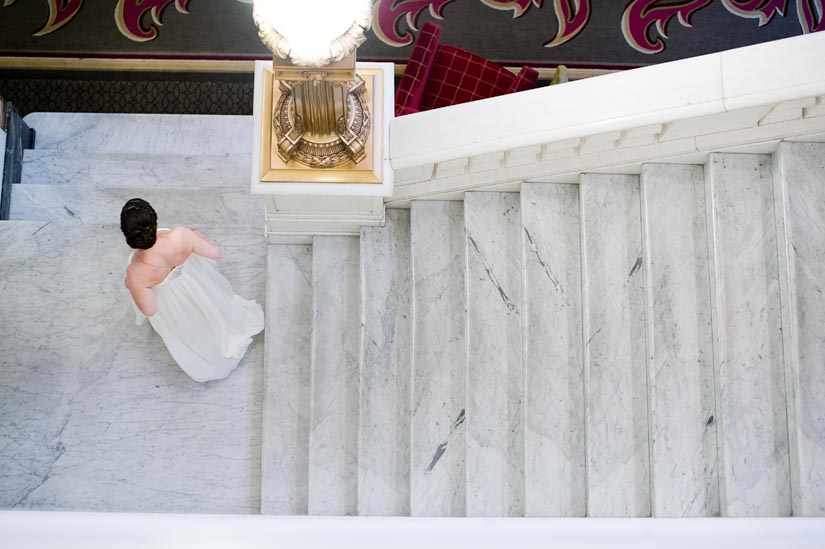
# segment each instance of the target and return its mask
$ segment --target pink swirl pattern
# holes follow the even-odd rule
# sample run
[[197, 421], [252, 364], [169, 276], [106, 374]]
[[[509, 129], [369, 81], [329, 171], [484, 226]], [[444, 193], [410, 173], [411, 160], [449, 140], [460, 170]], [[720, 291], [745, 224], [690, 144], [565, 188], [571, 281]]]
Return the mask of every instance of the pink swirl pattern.
[[442, 12], [445, 6], [455, 0], [379, 0], [374, 4], [373, 13], [373, 29], [377, 37], [386, 44], [397, 47], [409, 46], [414, 40], [413, 34], [408, 30], [403, 32], [399, 31], [399, 21], [405, 17], [408, 29], [418, 30], [418, 19], [423, 10], [428, 9], [433, 18], [443, 19]]
[[[675, 16], [683, 26], [691, 27], [690, 19], [692, 15], [710, 4], [712, 0], [691, 0], [661, 5], [659, 0], [632, 0], [625, 11], [622, 20], [622, 32], [629, 45], [640, 52], [648, 54], [659, 53], [665, 49], [663, 38], [667, 38], [667, 27]], [[659, 37], [651, 32], [654, 25]]]
[[[49, 18], [46, 24], [40, 29], [34, 33], [34, 36], [42, 36], [50, 33], [62, 27], [68, 23], [76, 16], [83, 4], [83, 0], [70, 0], [66, 1], [56, 0], [48, 0], [49, 14]], [[3, 6], [11, 5], [15, 0], [7, 0]]]
[[546, 47], [552, 47], [560, 45], [574, 39], [585, 27], [589, 21], [591, 10], [590, 0], [554, 0], [554, 7], [559, 29], [555, 37], [543, 45]]
[[543, 0], [480, 0], [486, 5], [495, 9], [504, 10], [513, 10], [513, 18], [519, 17], [527, 11], [531, 5], [535, 5], [539, 9], [542, 5]]
[[797, 11], [799, 20], [804, 33], [819, 32], [825, 30], [825, 6], [823, 6], [823, 0], [797, 0]]
[[751, 17], [759, 19], [759, 26], [765, 25], [773, 18], [775, 14], [784, 15], [786, 7], [787, 0], [722, 0], [723, 5], [732, 13], [741, 17]]
[[[115, 10], [115, 20], [118, 28], [123, 35], [134, 41], [143, 42], [152, 40], [158, 36], [157, 26], [160, 26], [163, 13], [167, 6], [173, 3], [179, 13], [188, 13], [187, 8], [189, 0], [118, 0]], [[150, 24], [148, 28], [144, 28], [142, 23], [144, 15], [150, 13], [154, 24]]]

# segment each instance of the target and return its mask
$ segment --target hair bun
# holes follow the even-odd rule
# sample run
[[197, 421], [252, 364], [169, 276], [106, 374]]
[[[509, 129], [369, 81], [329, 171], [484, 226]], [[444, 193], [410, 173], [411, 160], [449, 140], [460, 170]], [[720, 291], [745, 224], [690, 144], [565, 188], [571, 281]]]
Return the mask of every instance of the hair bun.
[[154, 210], [148, 202], [139, 198], [133, 198], [126, 202], [121, 211], [121, 229], [129, 246], [136, 249], [149, 249], [156, 243], [157, 221], [157, 216]]

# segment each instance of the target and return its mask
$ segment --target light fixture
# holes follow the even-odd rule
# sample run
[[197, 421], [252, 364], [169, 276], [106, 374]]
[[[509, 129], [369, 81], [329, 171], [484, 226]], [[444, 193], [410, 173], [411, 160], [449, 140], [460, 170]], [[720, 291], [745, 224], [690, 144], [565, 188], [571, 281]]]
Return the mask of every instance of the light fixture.
[[273, 93], [271, 146], [283, 163], [296, 162], [305, 166], [322, 169], [338, 167], [350, 163], [356, 165], [366, 159], [371, 126], [371, 120], [366, 82], [355, 71], [355, 49], [366, 40], [364, 32], [370, 28], [372, 9], [370, 0], [255, 0], [252, 14], [262, 42], [273, 52], [272, 76], [279, 83]]
[[277, 58], [289, 60], [296, 66], [321, 67], [343, 60], [366, 40], [364, 32], [370, 28], [372, 8], [370, 0], [255, 0], [253, 14], [261, 39]]
[[392, 196], [394, 176], [389, 156], [389, 131], [394, 112], [394, 68], [392, 63], [356, 62], [356, 48], [366, 40], [365, 32], [370, 28], [373, 8], [371, 0], [254, 0], [253, 17], [262, 41], [272, 53], [272, 61], [255, 61], [251, 193], [263, 196], [266, 205], [265, 226], [269, 243], [309, 243], [317, 235], [359, 235], [362, 227], [383, 224], [386, 197]]

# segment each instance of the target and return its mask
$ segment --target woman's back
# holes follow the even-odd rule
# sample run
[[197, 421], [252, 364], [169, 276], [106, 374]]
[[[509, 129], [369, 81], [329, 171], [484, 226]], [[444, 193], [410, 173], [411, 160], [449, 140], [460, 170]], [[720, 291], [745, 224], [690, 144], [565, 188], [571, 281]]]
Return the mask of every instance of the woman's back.
[[218, 259], [221, 255], [219, 247], [210, 239], [198, 231], [193, 231], [184, 227], [175, 227], [171, 229], [158, 229], [156, 241], [151, 248], [134, 250], [128, 267], [125, 285], [132, 293], [140, 310], [149, 317], [155, 312], [147, 291], [163, 282], [174, 268], [184, 263], [192, 253], [212, 259]]
[[143, 251], [143, 261], [151, 265], [166, 269], [171, 269], [183, 263], [193, 251], [193, 240], [190, 230], [184, 227], [179, 226], [169, 230], [159, 229], [155, 245], [150, 249]]

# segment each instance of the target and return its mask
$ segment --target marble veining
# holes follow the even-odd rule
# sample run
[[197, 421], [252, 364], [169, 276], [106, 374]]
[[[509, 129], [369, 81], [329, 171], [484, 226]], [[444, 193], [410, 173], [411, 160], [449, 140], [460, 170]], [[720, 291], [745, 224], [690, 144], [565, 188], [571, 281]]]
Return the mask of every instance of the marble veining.
[[361, 298], [360, 411], [358, 474], [358, 516], [410, 516], [410, 432], [411, 390], [410, 217], [409, 210], [389, 209], [386, 213], [385, 227], [362, 228], [360, 242]]
[[720, 437], [720, 489], [721, 513], [725, 516], [788, 516], [791, 512], [787, 418], [786, 412], [783, 345], [780, 304], [774, 196], [770, 156], [713, 153], [709, 161], [707, 182], [714, 261], [713, 277], [715, 360]]
[[522, 357], [522, 255], [519, 198], [517, 193], [474, 192], [465, 194], [465, 217], [467, 260], [467, 298], [468, 400], [466, 413], [467, 431], [467, 516], [520, 516], [524, 514], [523, 370]]
[[[21, 184], [47, 184], [76, 185], [96, 188], [105, 187], [140, 187], [186, 189], [207, 189], [222, 187], [248, 192], [251, 155], [240, 153], [184, 154], [173, 150], [153, 153], [98, 153], [85, 151], [40, 149], [25, 150], [22, 167]], [[41, 146], [39, 133], [37, 146]]]
[[151, 203], [157, 212], [161, 223], [167, 225], [218, 224], [263, 226], [265, 213], [264, 201], [258, 196], [254, 196], [245, 191], [221, 188], [192, 190], [188, 189], [123, 188], [114, 187], [102, 188], [70, 185], [27, 184], [14, 186], [11, 203], [10, 220], [48, 221], [59, 223], [91, 223], [118, 224], [122, 205], [131, 198], [140, 197]]
[[265, 514], [287, 515], [308, 514], [308, 460], [309, 450], [312, 311], [312, 248], [305, 245], [269, 245], [268, 250], [267, 269], [266, 316], [264, 385], [261, 481], [261, 512]]
[[51, 149], [100, 152], [107, 153], [164, 153], [200, 155], [205, 154], [251, 154], [252, 116], [143, 114], [77, 113], [33, 113], [25, 116], [24, 121], [37, 132], [36, 145], [38, 149]]
[[466, 412], [466, 379], [467, 357], [465, 329], [465, 250], [464, 203], [457, 201], [413, 201], [411, 207], [412, 338], [413, 395], [411, 422], [410, 493], [411, 515], [416, 516], [464, 516], [466, 512], [465, 498]]
[[313, 245], [313, 313], [309, 471], [308, 511], [310, 515], [355, 515], [357, 511], [357, 475], [359, 408], [359, 367], [358, 363], [360, 331], [359, 276], [359, 237], [315, 237]]
[[647, 338], [652, 478], [652, 515], [659, 517], [697, 517], [718, 515], [717, 439], [710, 301], [710, 289], [703, 168], [699, 165], [648, 164], [643, 167], [641, 181], [647, 299]]
[[650, 498], [647, 389], [645, 351], [644, 274], [641, 236], [639, 180], [637, 176], [584, 174], [581, 179], [580, 192], [582, 233], [584, 337], [586, 442], [587, 462], [587, 516], [606, 517], [644, 517], [650, 515]]
[[825, 369], [822, 364], [825, 351], [825, 285], [822, 280], [825, 269], [825, 189], [822, 184], [825, 179], [825, 143], [782, 143], [777, 154], [777, 166], [780, 177], [776, 179], [779, 229], [783, 316], [786, 356], [786, 386], [788, 390], [789, 429], [793, 506], [793, 516], [825, 516]]
[[523, 228], [524, 266], [524, 382], [525, 512], [526, 516], [581, 517], [586, 513], [584, 416], [584, 377], [581, 351], [582, 345], [579, 193], [577, 185], [524, 183], [521, 189], [521, 213]]
[[[144, 512], [257, 513], [260, 505], [262, 338], [258, 335], [239, 367], [227, 379], [201, 384], [193, 381], [175, 365], [162, 342], [147, 323], [136, 328], [128, 293], [123, 286], [124, 270], [129, 251], [117, 226], [73, 225], [33, 222], [1, 222], [0, 227], [0, 361], [0, 441], [0, 508], [13, 509]], [[225, 250], [219, 266], [240, 294], [263, 303], [265, 280], [264, 238], [254, 228], [202, 226]]]

